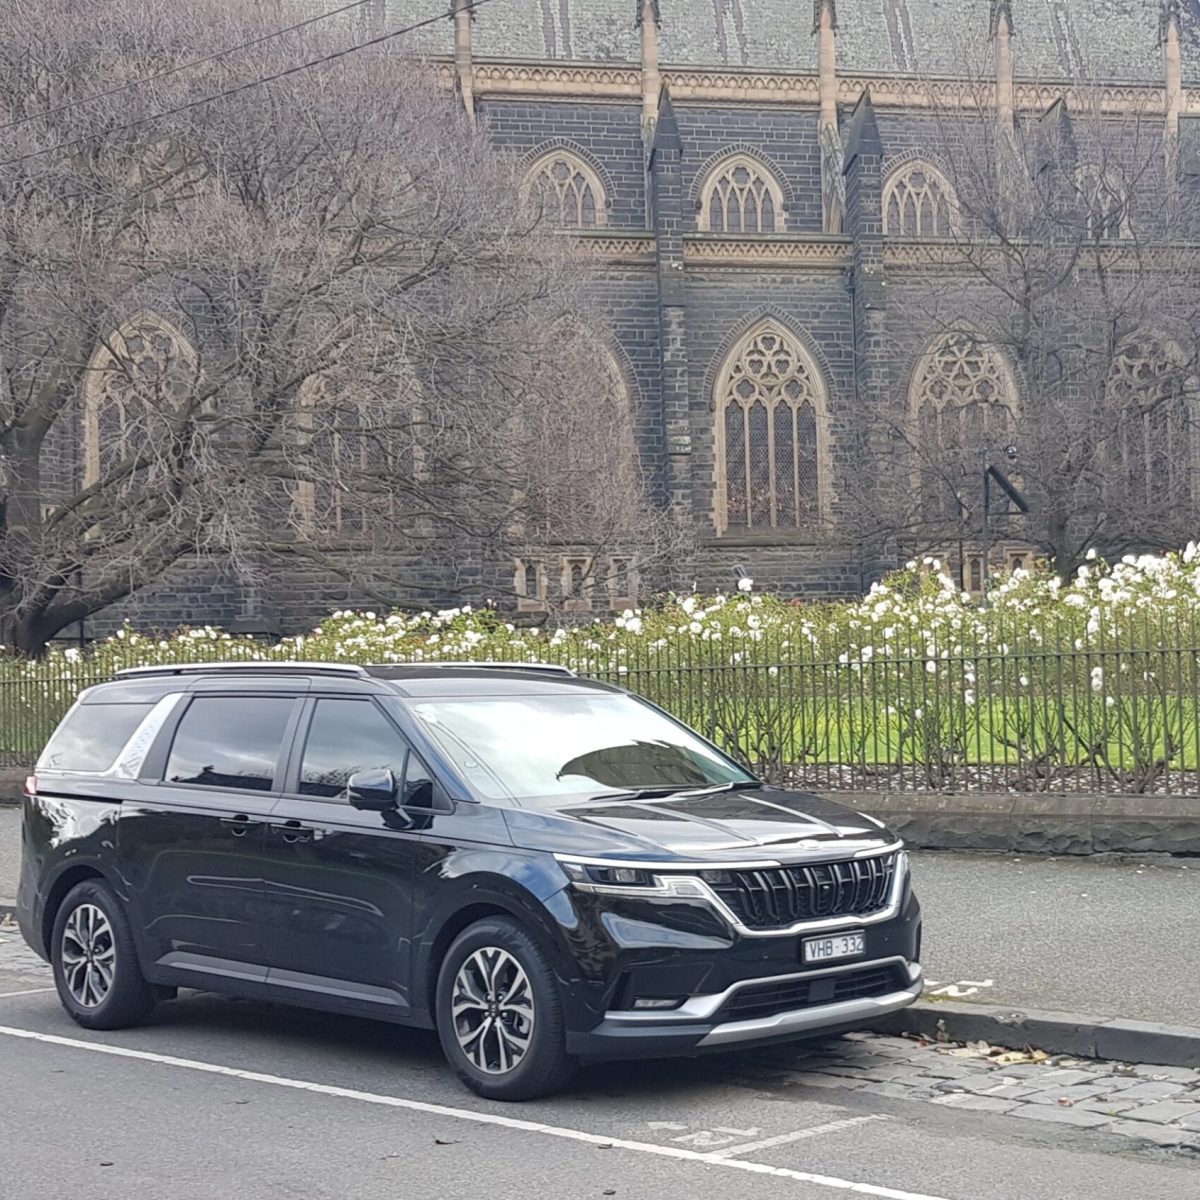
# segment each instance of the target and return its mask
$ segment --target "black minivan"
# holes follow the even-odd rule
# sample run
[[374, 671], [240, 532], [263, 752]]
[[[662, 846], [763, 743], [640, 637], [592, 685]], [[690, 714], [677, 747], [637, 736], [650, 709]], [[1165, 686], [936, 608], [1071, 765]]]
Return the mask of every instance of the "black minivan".
[[84, 692], [56, 730], [26, 787], [18, 910], [23, 936], [51, 964], [62, 1005], [80, 1025], [103, 1030], [134, 1024], [181, 986], [328, 1009], [434, 1029], [461, 1081], [484, 1097], [515, 1100], [544, 1095], [563, 1083], [577, 1061], [701, 1053], [858, 1027], [910, 1003], [921, 993], [920, 916], [901, 843], [876, 821], [815, 797], [768, 787], [705, 740], [641, 698], [558, 667], [504, 664], [382, 666], [257, 663], [138, 668]]

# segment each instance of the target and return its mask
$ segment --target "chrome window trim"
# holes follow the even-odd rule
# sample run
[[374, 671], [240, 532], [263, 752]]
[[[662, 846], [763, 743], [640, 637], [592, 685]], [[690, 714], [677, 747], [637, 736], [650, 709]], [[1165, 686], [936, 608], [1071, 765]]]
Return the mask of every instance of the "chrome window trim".
[[745, 979], [732, 984], [722, 992], [692, 997], [678, 1008], [667, 1010], [611, 1010], [605, 1013], [604, 1020], [624, 1024], [643, 1024], [703, 1022], [709, 1020], [735, 995], [746, 988], [834, 976], [866, 968], [886, 966], [902, 966], [908, 971], [910, 984], [920, 977], [920, 964], [911, 964], [901, 956], [889, 956], [884, 958], [860, 960], [838, 966], [811, 971]]

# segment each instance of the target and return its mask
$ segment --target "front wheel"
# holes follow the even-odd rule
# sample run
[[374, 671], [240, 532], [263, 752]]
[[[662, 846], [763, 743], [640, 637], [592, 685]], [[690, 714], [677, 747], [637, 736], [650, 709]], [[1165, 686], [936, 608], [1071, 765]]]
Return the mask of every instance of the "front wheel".
[[116, 1029], [138, 1024], [147, 1017], [156, 1002], [153, 990], [142, 974], [128, 919], [119, 901], [105, 883], [95, 878], [79, 883], [67, 894], [55, 917], [51, 944], [51, 959], [56, 987], [63, 1007], [78, 1024], [88, 1029]]
[[575, 1071], [565, 1051], [565, 1024], [558, 984], [540, 948], [518, 923], [508, 918], [487, 918], [465, 929], [450, 947], [440, 968], [436, 994], [437, 1031], [445, 1054], [462, 1083], [484, 1098], [513, 1101], [539, 1098], [560, 1089]]

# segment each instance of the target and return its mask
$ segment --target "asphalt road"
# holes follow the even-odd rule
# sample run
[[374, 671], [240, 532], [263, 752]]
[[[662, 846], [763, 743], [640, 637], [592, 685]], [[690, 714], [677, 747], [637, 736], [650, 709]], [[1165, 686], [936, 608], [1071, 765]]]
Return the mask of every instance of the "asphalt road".
[[432, 1037], [376, 1024], [194, 994], [160, 1008], [151, 1026], [107, 1035], [81, 1031], [61, 1011], [41, 974], [0, 973], [0, 1070], [8, 1100], [0, 1106], [1, 1194], [8, 1200], [61, 1200], [82, 1195], [98, 1200], [281, 1200], [438, 1200], [563, 1195], [641, 1200], [828, 1200], [847, 1194], [906, 1200], [1114, 1200], [1145, 1194], [1159, 1200], [1193, 1200], [1200, 1191], [1200, 1157], [1142, 1148], [1111, 1134], [984, 1112], [968, 1112], [861, 1090], [841, 1090], [835, 1076], [814, 1087], [798, 1074], [816, 1051], [792, 1048], [701, 1060], [593, 1068], [562, 1097], [513, 1107], [471, 1098], [450, 1079]]
[[1070, 858], [1059, 859], [938, 853], [913, 855], [914, 877], [925, 918], [923, 956], [928, 979], [947, 988], [929, 990], [971, 1001], [1200, 1026], [1200, 1003], [1196, 987], [1200, 950], [1200, 860], [1161, 863]]
[[[923, 960], [934, 991], [954, 999], [1200, 1026], [1200, 1003], [1196, 995], [1195, 968], [1200, 958], [1200, 862], [1110, 861], [938, 853], [913, 854], [914, 877], [925, 913]], [[14, 896], [19, 863], [19, 809], [0, 806], [0, 904]]]
[[[1145, 1146], [1109, 1131], [1074, 1127], [1075, 1114], [1047, 1104], [1045, 1120], [944, 1106], [879, 1068], [854, 1081], [839, 1074], [839, 1063], [857, 1051], [851, 1041], [699, 1059], [591, 1068], [560, 1098], [515, 1107], [482, 1102], [461, 1090], [446, 1070], [434, 1037], [379, 1024], [192, 993], [159, 1008], [148, 1027], [104, 1035], [80, 1030], [60, 1010], [43, 966], [11, 940], [0, 961], [0, 1195], [6, 1200], [162, 1200], [347, 1200], [497, 1200], [534, 1195], [611, 1196], [623, 1200], [817, 1200], [855, 1194], [891, 1200], [1122, 1200], [1141, 1194], [1159, 1200], [1194, 1200], [1200, 1193], [1200, 1155]], [[1176, 904], [1173, 930], [1185, 927], [1195, 909], [1195, 877], [1176, 868], [1146, 869], [921, 855], [917, 867], [930, 912], [931, 958], [937, 964], [979, 963], [1000, 977], [1053, 930], [1080, 929], [1064, 908], [1093, 911], [1073, 890], [1101, 888], [1128, 909], [1148, 904], [1148, 926]], [[12, 813], [0, 811], [0, 848], [14, 841]], [[997, 928], [995, 937], [972, 944], [970, 925]], [[984, 903], [992, 884], [1001, 885], [1005, 900]], [[983, 1105], [1000, 1103], [981, 1094], [962, 1098]], [[1072, 971], [1059, 946], [1052, 961]], [[1040, 986], [1057, 988], [1052, 971]]]

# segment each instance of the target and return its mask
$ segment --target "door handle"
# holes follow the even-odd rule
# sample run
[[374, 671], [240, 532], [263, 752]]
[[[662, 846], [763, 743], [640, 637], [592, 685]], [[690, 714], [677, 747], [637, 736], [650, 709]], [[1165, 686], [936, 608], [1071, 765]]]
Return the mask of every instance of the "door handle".
[[252, 829], [259, 828], [262, 823], [254, 820], [244, 814], [240, 814], [231, 818], [221, 818], [220, 823], [225, 828], [235, 837], [242, 837]]
[[291, 844], [312, 841], [314, 837], [314, 829], [294, 820], [290, 820], [281, 824], [272, 824], [271, 829], [281, 834], [284, 842]]

